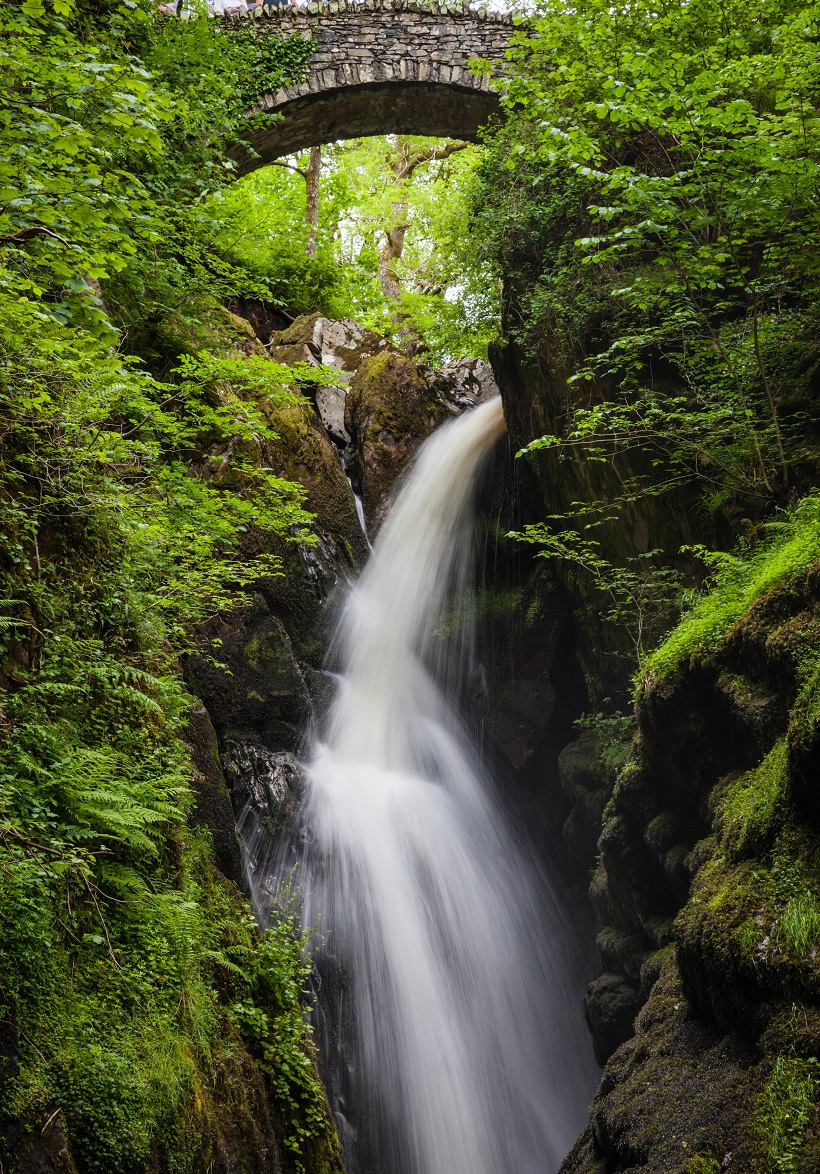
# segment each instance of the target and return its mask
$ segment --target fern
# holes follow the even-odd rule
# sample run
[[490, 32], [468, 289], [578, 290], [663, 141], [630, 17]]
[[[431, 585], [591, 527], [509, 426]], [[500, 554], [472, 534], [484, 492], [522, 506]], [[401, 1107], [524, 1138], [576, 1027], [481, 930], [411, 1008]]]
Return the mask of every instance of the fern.
[[132, 850], [156, 853], [159, 825], [179, 822], [185, 812], [181, 801], [186, 792], [186, 779], [178, 773], [144, 777], [139, 766], [130, 766], [121, 754], [111, 751], [85, 748], [77, 751], [59, 765], [53, 776], [53, 785], [63, 804], [67, 814], [79, 827], [98, 833], [102, 841], [114, 841]]

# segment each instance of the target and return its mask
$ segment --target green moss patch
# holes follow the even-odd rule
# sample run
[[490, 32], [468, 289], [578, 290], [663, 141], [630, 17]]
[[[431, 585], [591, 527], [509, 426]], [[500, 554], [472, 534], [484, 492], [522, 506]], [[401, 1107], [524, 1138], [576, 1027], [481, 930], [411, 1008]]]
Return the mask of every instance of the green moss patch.
[[757, 1099], [755, 1116], [751, 1127], [759, 1138], [764, 1155], [765, 1168], [775, 1174], [798, 1174], [799, 1153], [803, 1146], [808, 1125], [814, 1113], [817, 1093], [820, 1088], [820, 1067], [817, 1062], [781, 1055], [775, 1059], [771, 1074], [764, 1090]]
[[775, 826], [778, 818], [783, 816], [788, 788], [786, 739], [780, 739], [758, 767], [734, 781], [723, 798], [719, 818], [722, 836], [727, 847], [736, 854], [764, 846]]
[[764, 544], [745, 558], [725, 556], [712, 588], [680, 622], [662, 644], [647, 659], [644, 669], [644, 680], [651, 680], [670, 672], [696, 654], [710, 654], [725, 639], [734, 624], [767, 592], [808, 568], [820, 558], [820, 497], [812, 495], [804, 499], [798, 507], [775, 526], [770, 526], [773, 536]]

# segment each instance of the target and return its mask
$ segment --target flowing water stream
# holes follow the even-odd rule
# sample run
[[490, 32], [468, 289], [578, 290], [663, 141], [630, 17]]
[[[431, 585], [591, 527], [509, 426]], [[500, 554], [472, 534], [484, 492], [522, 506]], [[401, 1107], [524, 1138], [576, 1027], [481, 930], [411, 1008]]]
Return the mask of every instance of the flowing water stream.
[[473, 496], [482, 463], [506, 427], [497, 398], [445, 425], [424, 444], [376, 540], [371, 559], [347, 598], [335, 638], [340, 669], [332, 704], [306, 764], [300, 882], [308, 924], [319, 918], [343, 985], [337, 1025], [360, 1103], [359, 1143], [349, 1137], [350, 1167], [374, 1174], [554, 1174], [583, 1122], [591, 1084], [588, 1051], [568, 956], [568, 935], [562, 909], [502, 812], [454, 700], [469, 649], [469, 602], [474, 556]]

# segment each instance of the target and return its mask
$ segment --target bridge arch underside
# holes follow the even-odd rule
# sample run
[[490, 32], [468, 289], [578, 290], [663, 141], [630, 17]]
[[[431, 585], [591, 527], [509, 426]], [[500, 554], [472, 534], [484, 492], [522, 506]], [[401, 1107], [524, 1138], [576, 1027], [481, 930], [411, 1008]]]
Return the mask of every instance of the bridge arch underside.
[[229, 152], [242, 176], [280, 157], [298, 152], [312, 146], [347, 139], [389, 134], [421, 135], [475, 141], [480, 127], [488, 123], [498, 111], [498, 96], [491, 91], [444, 83], [412, 81], [383, 81], [336, 87], [303, 95], [278, 105], [269, 113], [282, 115], [282, 119], [268, 118], [266, 124], [246, 137], [257, 157], [241, 143]]

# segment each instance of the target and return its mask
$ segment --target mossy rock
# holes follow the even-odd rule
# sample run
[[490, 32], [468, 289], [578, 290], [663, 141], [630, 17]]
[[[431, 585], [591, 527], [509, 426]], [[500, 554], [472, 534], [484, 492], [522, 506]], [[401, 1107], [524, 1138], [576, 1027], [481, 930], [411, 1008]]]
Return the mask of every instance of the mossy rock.
[[280, 476], [305, 486], [305, 507], [315, 514], [319, 530], [334, 539], [343, 564], [352, 569], [358, 568], [367, 556], [367, 546], [357, 515], [355, 501], [336, 448], [320, 424], [314, 408], [307, 403], [282, 405], [262, 402], [261, 406], [267, 420], [278, 436], [276, 440], [265, 441], [263, 449], [266, 461]]
[[750, 1174], [760, 1168], [748, 1162], [755, 1149], [754, 1143], [740, 1141], [753, 1112], [753, 1099], [764, 1084], [764, 1072], [755, 1065], [756, 1056], [741, 1038], [712, 1032], [691, 1015], [673, 954], [667, 951], [657, 981], [636, 1021], [636, 1035], [621, 1045], [610, 1060], [590, 1111], [590, 1127], [561, 1167], [561, 1174], [603, 1174], [610, 1170], [640, 1170], [645, 1174], [684, 1174], [693, 1158], [712, 1158], [719, 1163], [731, 1152], [734, 1168]]
[[361, 488], [365, 514], [369, 525], [376, 525], [384, 514], [390, 493], [419, 446], [450, 413], [437, 391], [433, 380], [427, 378], [415, 361], [397, 351], [384, 351], [362, 361], [352, 381], [346, 399], [345, 426], [352, 439], [356, 454], [355, 469]]
[[219, 641], [219, 665], [208, 658], [192, 655], [188, 659], [186, 676], [190, 685], [205, 705], [219, 737], [258, 738], [271, 747], [293, 749], [297, 745], [309, 707], [307, 688], [290, 639], [281, 621], [270, 612], [263, 597], [257, 593], [248, 604], [213, 620], [209, 626], [209, 636]]
[[189, 710], [186, 740], [190, 753], [193, 770], [192, 787], [195, 798], [195, 806], [189, 818], [192, 825], [207, 827], [213, 840], [215, 864], [225, 876], [239, 886], [243, 883], [242, 863], [236, 836], [235, 818], [220, 758], [217, 736], [205, 705], [195, 703]]
[[214, 354], [239, 354], [267, 357], [266, 348], [258, 339], [252, 326], [247, 320], [229, 310], [213, 298], [195, 322], [173, 315], [159, 323], [156, 328], [157, 344], [161, 350], [175, 357], [184, 354], [192, 355], [204, 350]]
[[299, 316], [287, 329], [273, 333], [270, 339], [271, 357], [278, 361], [287, 362], [291, 360], [282, 357], [292, 348], [310, 356], [309, 361], [325, 363], [348, 375], [358, 370], [362, 362], [387, 347], [386, 339], [351, 319], [334, 320], [326, 318], [321, 313]]
[[621, 974], [603, 973], [588, 986], [584, 1002], [585, 1015], [593, 1041], [596, 1060], [603, 1065], [621, 1044], [632, 1036], [634, 1020], [642, 1005], [642, 1000], [637, 986], [631, 984]]
[[813, 827], [820, 829], [820, 670], [816, 670], [800, 694], [790, 716], [787, 738], [788, 754], [788, 775], [790, 796], [799, 813], [811, 822]]
[[596, 792], [612, 788], [617, 772], [606, 760], [605, 755], [611, 741], [606, 732], [590, 729], [581, 732], [575, 739], [562, 749], [559, 755], [559, 767], [562, 786], [569, 797], [575, 798], [579, 791]]
[[635, 1021], [635, 1033], [610, 1058], [591, 1115], [591, 1125], [564, 1165], [565, 1174], [601, 1174], [612, 1169], [677, 1174], [698, 1174], [724, 1169], [763, 1174], [783, 1169], [803, 1174], [820, 1169], [820, 1017], [820, 691], [816, 632], [820, 579], [815, 567], [761, 595], [723, 639], [679, 662], [645, 689], [637, 703], [638, 731], [633, 760], [619, 775], [603, 817], [600, 864], [589, 893], [608, 929], [601, 939], [612, 982], [633, 981], [634, 961], [620, 948], [636, 934], [669, 943], [670, 915], [676, 914], [671, 947], [645, 958], [637, 987], [644, 1004]]

